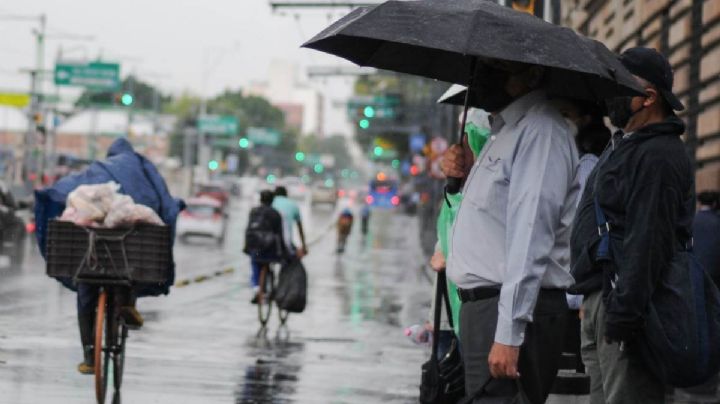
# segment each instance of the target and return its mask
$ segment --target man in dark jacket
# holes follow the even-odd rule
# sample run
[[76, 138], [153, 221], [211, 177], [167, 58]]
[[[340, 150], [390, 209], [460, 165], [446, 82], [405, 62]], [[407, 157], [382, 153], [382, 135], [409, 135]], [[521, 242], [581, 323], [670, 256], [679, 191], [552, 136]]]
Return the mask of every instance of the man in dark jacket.
[[[673, 74], [667, 59], [652, 49], [639, 47], [626, 50], [619, 59], [645, 88], [646, 95], [608, 100], [608, 114], [613, 125], [623, 129], [616, 133], [589, 178], [574, 220], [571, 241], [572, 273], [576, 280], [572, 292], [584, 295], [582, 329], [582, 356], [591, 379], [591, 404], [642, 403], [646, 404], [663, 403], [665, 388], [633, 355], [632, 343], [626, 351], [622, 348], [642, 331], [645, 313], [659, 275], [669, 264], [675, 252], [684, 248], [690, 239], [695, 206], [694, 199], [694, 172], [680, 137], [686, 128], [673, 111], [683, 109], [683, 105], [672, 92]], [[599, 265], [595, 260], [599, 236], [594, 203], [596, 199], [610, 226], [611, 249], [618, 258], [611, 264]]]
[[697, 200], [698, 200], [699, 209], [695, 217], [693, 227], [694, 251], [700, 262], [712, 278], [716, 285], [720, 288], [720, 214], [717, 209], [720, 208], [720, 193], [713, 191], [706, 191], [698, 194]]

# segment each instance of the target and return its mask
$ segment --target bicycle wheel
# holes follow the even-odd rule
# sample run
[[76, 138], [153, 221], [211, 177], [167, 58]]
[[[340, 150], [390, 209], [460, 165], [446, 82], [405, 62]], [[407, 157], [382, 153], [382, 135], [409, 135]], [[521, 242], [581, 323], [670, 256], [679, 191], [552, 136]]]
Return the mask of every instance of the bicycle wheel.
[[283, 310], [278, 307], [278, 314], [280, 322], [281, 325], [285, 325], [287, 321], [289, 314], [290, 313], [286, 310]]
[[270, 317], [272, 310], [272, 299], [274, 291], [274, 276], [273, 272], [268, 265], [264, 265], [261, 271], [260, 278], [260, 282], [258, 294], [258, 318], [262, 326], [265, 327]]
[[124, 369], [125, 349], [128, 330], [126, 326], [121, 324], [118, 328], [118, 336], [113, 359], [113, 375], [114, 387], [117, 395], [119, 396], [119, 391], [121, 387]]
[[106, 326], [108, 306], [108, 293], [106, 289], [102, 289], [99, 295], [96, 315], [95, 330], [94, 353], [95, 388], [97, 404], [104, 404], [107, 390], [108, 363], [110, 358], [109, 351], [103, 344]]

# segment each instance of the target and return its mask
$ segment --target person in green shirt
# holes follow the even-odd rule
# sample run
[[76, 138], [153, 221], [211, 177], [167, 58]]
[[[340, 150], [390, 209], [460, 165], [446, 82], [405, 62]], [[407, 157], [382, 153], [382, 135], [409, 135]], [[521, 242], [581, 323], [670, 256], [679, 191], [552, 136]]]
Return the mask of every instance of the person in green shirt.
[[[283, 186], [278, 186], [275, 190], [275, 197], [272, 203], [272, 207], [278, 211], [282, 217], [283, 229], [283, 236], [285, 244], [289, 251], [296, 253], [299, 258], [307, 255], [308, 251], [303, 226], [300, 210], [296, 202], [287, 197], [287, 189]], [[300, 236], [302, 248], [298, 251], [294, 244], [294, 225], [296, 222]]]
[[[454, 220], [462, 198], [462, 193], [452, 195], [446, 194], [438, 217], [437, 226], [438, 243], [429, 265], [437, 272], [445, 270], [446, 258], [450, 250], [450, 234]], [[488, 138], [490, 131], [488, 113], [479, 109], [472, 108], [468, 113], [468, 120], [465, 127], [465, 146], [471, 150], [476, 158], [480, 153]], [[459, 336], [459, 319], [461, 302], [457, 292], [457, 287], [451, 280], [447, 279], [450, 304], [455, 334]]]

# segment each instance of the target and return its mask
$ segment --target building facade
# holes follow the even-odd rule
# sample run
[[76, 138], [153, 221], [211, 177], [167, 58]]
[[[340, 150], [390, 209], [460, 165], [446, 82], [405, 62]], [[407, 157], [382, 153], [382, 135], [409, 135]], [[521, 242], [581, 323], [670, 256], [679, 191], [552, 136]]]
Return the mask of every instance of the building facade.
[[716, 0], [562, 0], [561, 24], [574, 28], [581, 33], [601, 41], [611, 49], [620, 52], [627, 48], [640, 45], [656, 48], [668, 57], [675, 72], [674, 92], [679, 95], [686, 107], [679, 115], [687, 124], [685, 139], [689, 153], [697, 168], [696, 176], [697, 190], [720, 189], [720, 1]]

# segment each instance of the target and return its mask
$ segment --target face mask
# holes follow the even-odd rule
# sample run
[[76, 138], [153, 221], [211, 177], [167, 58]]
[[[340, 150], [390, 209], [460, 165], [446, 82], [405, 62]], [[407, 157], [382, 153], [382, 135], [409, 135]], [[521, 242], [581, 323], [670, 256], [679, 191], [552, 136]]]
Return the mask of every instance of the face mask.
[[501, 110], [514, 100], [505, 90], [505, 86], [510, 76], [509, 72], [487, 66], [483, 66], [478, 72], [476, 79], [476, 83], [473, 87], [477, 87], [479, 93], [478, 102], [475, 106], [490, 112], [496, 112]]
[[636, 111], [632, 111], [632, 97], [628, 96], [624, 97], [618, 97], [607, 100], [606, 103], [608, 114], [610, 121], [614, 126], [620, 129], [625, 128], [632, 117], [634, 115], [642, 110], [644, 106]]

